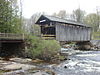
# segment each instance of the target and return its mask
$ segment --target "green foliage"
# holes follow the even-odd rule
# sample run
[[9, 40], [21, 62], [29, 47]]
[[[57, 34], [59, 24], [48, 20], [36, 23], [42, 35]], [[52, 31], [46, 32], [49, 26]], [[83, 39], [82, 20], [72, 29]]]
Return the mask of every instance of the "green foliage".
[[29, 38], [31, 39], [29, 41], [31, 44], [29, 51], [31, 53], [29, 53], [33, 59], [34, 58], [36, 57], [44, 60], [49, 59], [55, 55], [58, 51], [60, 48], [60, 46], [56, 40], [43, 40], [38, 37], [34, 36], [30, 36]]
[[100, 40], [100, 32], [93, 32], [93, 39], [96, 40]]
[[0, 0], [0, 32], [3, 33], [16, 33], [20, 32], [21, 28], [21, 21], [19, 15], [18, 7], [17, 2], [17, 0]]
[[34, 35], [38, 36], [41, 35], [41, 31], [39, 30], [41, 30], [39, 25], [34, 24], [33, 27], [33, 31]]
[[1, 70], [0, 69], [0, 73], [1, 75], [7, 71]]
[[99, 23], [100, 19], [99, 21], [100, 16], [95, 13], [93, 13], [88, 15], [87, 15], [84, 20], [85, 23], [90, 26], [93, 27], [93, 31], [96, 32], [98, 30], [99, 26]]

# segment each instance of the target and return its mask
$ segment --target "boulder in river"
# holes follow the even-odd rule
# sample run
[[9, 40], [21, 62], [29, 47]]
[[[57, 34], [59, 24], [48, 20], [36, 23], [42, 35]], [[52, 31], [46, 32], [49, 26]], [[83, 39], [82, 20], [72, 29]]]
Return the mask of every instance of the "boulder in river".
[[92, 50], [90, 49], [94, 46], [93, 45], [90, 41], [85, 41], [87, 42], [77, 42], [76, 45], [76, 49], [83, 50]]

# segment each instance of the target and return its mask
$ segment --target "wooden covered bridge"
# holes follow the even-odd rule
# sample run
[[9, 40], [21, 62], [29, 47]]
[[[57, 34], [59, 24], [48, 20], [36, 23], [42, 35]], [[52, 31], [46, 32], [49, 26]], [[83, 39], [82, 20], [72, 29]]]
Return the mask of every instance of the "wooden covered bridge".
[[43, 36], [44, 37], [49, 37], [57, 39], [56, 40], [61, 42], [62, 41], [71, 42], [71, 41], [75, 42], [79, 42], [90, 41], [91, 39], [91, 31], [92, 31], [91, 27], [89, 27], [84, 24], [71, 21], [67, 20], [52, 16], [45, 15], [41, 15], [37, 21], [36, 20], [36, 24], [40, 25], [41, 29], [41, 33]]

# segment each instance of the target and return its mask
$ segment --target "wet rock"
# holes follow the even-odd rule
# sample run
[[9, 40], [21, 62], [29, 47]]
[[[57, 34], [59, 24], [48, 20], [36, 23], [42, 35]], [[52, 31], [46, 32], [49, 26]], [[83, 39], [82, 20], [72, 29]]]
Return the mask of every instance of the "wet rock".
[[94, 45], [100, 46], [100, 40], [91, 40], [90, 42]]
[[63, 45], [63, 48], [71, 48], [71, 46], [69, 45]]
[[10, 64], [12, 65], [8, 65], [2, 68], [4, 70], [17, 70], [22, 69], [22, 66], [24, 65], [18, 64]]
[[32, 65], [23, 64], [17, 63], [13, 63], [15, 64], [8, 65], [2, 68], [2, 70], [18, 70], [23, 69], [21, 70], [26, 70], [31, 69], [36, 67]]
[[99, 49], [100, 51], [100, 40], [92, 40], [90, 41], [93, 45], [92, 49], [94, 50], [98, 50]]
[[68, 68], [65, 64], [64, 68]]
[[30, 65], [26, 64], [28, 65], [24, 64], [23, 65], [22, 69], [25, 70], [36, 68], [36, 66], [32, 65]]
[[44, 74], [40, 71], [33, 74], [34, 75], [47, 75], [45, 74]]
[[40, 71], [41, 70], [29, 70], [29, 73], [36, 73]]
[[92, 48], [91, 47], [90, 45], [84, 45], [84, 47], [83, 45], [84, 49], [88, 50]]
[[55, 75], [55, 73], [53, 71], [49, 70], [34, 70], [30, 72], [31, 74], [32, 75]]
[[0, 59], [0, 63], [3, 63], [5, 61], [1, 60]]
[[76, 48], [74, 49], [85, 50], [91, 50], [91, 47], [93, 47], [93, 44], [91, 42], [87, 41], [88, 42], [77, 42], [76, 44]]
[[36, 72], [38, 73], [32, 74], [35, 75], [44, 75], [40, 72]]
[[12, 61], [22, 63], [27, 63], [32, 61], [32, 59], [26, 58], [11, 58], [10, 61]]
[[2, 56], [1, 58], [0, 56], [0, 60], [3, 60]]
[[1, 75], [29, 75], [23, 70], [16, 70], [14, 71], [6, 72]]
[[45, 70], [46, 73], [50, 75], [55, 75], [55, 73], [53, 71], [49, 70]]
[[41, 63], [45, 61], [38, 59], [34, 59], [36, 60], [32, 60], [32, 62], [37, 63]]

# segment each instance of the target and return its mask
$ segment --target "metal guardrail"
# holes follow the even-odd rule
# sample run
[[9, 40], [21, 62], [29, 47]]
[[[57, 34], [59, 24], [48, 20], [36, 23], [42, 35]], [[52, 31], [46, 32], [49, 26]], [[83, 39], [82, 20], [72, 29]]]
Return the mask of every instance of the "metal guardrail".
[[0, 39], [23, 39], [24, 40], [25, 39], [25, 35], [24, 34], [20, 34], [8, 33], [0, 33]]

